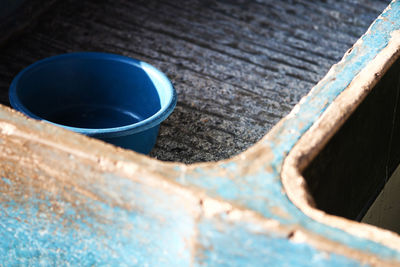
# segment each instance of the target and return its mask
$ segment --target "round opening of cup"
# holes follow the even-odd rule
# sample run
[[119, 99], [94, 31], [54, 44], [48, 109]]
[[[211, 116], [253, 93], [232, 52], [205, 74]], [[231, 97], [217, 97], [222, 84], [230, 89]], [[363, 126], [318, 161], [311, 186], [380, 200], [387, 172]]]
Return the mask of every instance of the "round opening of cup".
[[149, 118], [159, 112], [168, 94], [162, 90], [163, 84], [156, 70], [146, 63], [134, 60], [127, 60], [123, 57], [111, 58], [107, 57], [103, 58], [92, 55], [86, 57], [77, 55], [73, 56], [51, 58], [33, 65], [21, 74], [15, 85], [15, 94], [22, 106], [35, 117], [64, 126], [91, 129], [103, 129], [119, 127], [135, 124]]

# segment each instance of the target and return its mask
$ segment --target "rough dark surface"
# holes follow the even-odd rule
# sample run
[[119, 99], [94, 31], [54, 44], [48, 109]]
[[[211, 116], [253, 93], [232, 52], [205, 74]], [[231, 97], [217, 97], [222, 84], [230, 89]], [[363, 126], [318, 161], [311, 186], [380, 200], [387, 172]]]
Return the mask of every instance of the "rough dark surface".
[[33, 23], [40, 15], [51, 7], [57, 0], [0, 0], [0, 44], [8, 40], [11, 36], [19, 33], [26, 27], [31, 23]]
[[360, 220], [364, 215], [400, 162], [400, 155], [399, 151], [400, 143], [400, 118], [399, 114], [400, 74], [400, 60], [398, 60], [382, 78], [382, 79], [320, 153], [306, 169], [303, 174], [318, 208], [332, 214], [352, 219]]
[[173, 82], [179, 94], [179, 99], [175, 112], [162, 124], [158, 141], [151, 155], [162, 160], [187, 162], [212, 161], [230, 157], [241, 152], [256, 142], [294, 106], [362, 34], [390, 1], [366, 0], [338, 0], [315, 1], [311, 0], [205, 1], [166, 1], [90, 0], [86, 1], [68, 0], [58, 2], [20, 35], [11, 39], [0, 48], [0, 103], [8, 105], [8, 85], [18, 71], [36, 60], [61, 53], [76, 51], [102, 51], [121, 54], [147, 61], [165, 72]]

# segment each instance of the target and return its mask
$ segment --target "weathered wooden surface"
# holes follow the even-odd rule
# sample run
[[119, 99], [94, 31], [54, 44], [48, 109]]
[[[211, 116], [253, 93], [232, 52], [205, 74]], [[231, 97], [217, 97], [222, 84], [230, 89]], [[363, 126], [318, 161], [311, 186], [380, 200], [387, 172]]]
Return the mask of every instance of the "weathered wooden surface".
[[[47, 124], [34, 124], [6, 110], [0, 109], [0, 177], [0, 233], [2, 237], [0, 244], [0, 259], [5, 266], [26, 265], [55, 266], [97, 266], [101, 265], [120, 266], [345, 266], [353, 266], [377, 260], [377, 256], [350, 248], [345, 251], [332, 250], [332, 245], [338, 247], [343, 246], [299, 226], [295, 207], [281, 209], [278, 203], [264, 210], [272, 216], [268, 220], [256, 212], [243, 209], [235, 204], [210, 197], [201, 190], [182, 185], [193, 182], [213, 187], [210, 179], [198, 180], [202, 168], [193, 165], [188, 169], [186, 165], [164, 164], [127, 151], [117, 150], [112, 147]], [[379, 263], [391, 263], [393, 256], [389, 253]], [[212, 172], [203, 168], [221, 182], [226, 183], [218, 178], [218, 168]], [[238, 176], [250, 178], [252, 173], [239, 172]], [[368, 241], [361, 243], [366, 251], [371, 249]], [[225, 173], [236, 180], [235, 174], [226, 169]], [[274, 185], [268, 190], [275, 190]]]
[[393, 231], [400, 234], [400, 205], [397, 204], [400, 202], [400, 197], [399, 193], [400, 189], [400, 165], [394, 172], [387, 182], [384, 187], [370, 207], [361, 221], [365, 223], [371, 224], [379, 227]]
[[[0, 257], [6, 265], [95, 265], [128, 266], [132, 265], [153, 266], [352, 266], [398, 266], [400, 262], [400, 239], [398, 235], [376, 228], [327, 215], [304, 204], [307, 200], [301, 169], [303, 162], [312, 157], [315, 148], [321, 149], [321, 143], [330, 138], [329, 133], [337, 129], [366, 94], [373, 90], [375, 83], [398, 57], [400, 52], [400, 1], [394, 1], [363, 37], [308, 95], [256, 145], [232, 159], [218, 162], [187, 165], [180, 163], [166, 163], [114, 147], [50, 125], [29, 120], [6, 108], [0, 107], [0, 228], [2, 239], [0, 243]], [[297, 149], [301, 143], [304, 150]]]
[[103, 51], [127, 55], [149, 62], [164, 71], [172, 80], [179, 94], [178, 104], [174, 113], [162, 126], [158, 142], [151, 155], [162, 160], [187, 162], [212, 161], [230, 157], [246, 149], [260, 139], [294, 106], [343, 54], [367, 28], [389, 2], [376, 0], [338, 1], [332, 0], [323, 2], [307, 0], [285, 1], [176, 1], [129, 1], [125, 0], [109, 1], [85, 1], [70, 0], [61, 1], [18, 37], [7, 43], [0, 51], [0, 103], [8, 104], [7, 91], [12, 77], [24, 67], [41, 58], [66, 52], [87, 50]]
[[[386, 11], [369, 29], [366, 35], [361, 38], [346, 54], [342, 61], [332, 67], [329, 72], [293, 110], [280, 124], [276, 132], [280, 135], [268, 134], [275, 137], [275, 145], [281, 148], [290, 150], [280, 172], [285, 189], [290, 200], [305, 214], [317, 222], [340, 229], [359, 237], [374, 240], [398, 251], [400, 247], [400, 238], [397, 234], [367, 225], [358, 223], [339, 217], [330, 215], [316, 208], [307, 191], [306, 184], [302, 172], [310, 162], [324, 147], [357, 107], [365, 101], [367, 96], [376, 89], [379, 90], [379, 86], [375, 86], [382, 76], [395, 65], [393, 65], [400, 55], [400, 1], [393, 1]], [[393, 133], [398, 131], [397, 118], [392, 124]], [[286, 143], [292, 143], [293, 136], [302, 135], [293, 146]], [[286, 140], [285, 145], [277, 145], [277, 140]], [[321, 180], [335, 178], [328, 175], [320, 177]], [[388, 161], [389, 168], [393, 162]], [[375, 161], [367, 163], [373, 165]]]

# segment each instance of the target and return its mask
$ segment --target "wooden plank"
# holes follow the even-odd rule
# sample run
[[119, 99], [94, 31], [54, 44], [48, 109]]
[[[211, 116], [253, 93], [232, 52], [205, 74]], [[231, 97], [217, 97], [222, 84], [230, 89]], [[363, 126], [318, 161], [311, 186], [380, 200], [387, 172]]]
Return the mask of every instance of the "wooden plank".
[[[221, 173], [216, 166], [209, 169], [194, 165], [168, 164], [153, 160], [130, 151], [124, 151], [96, 140], [85, 137], [48, 124], [34, 122], [3, 108], [0, 111], [0, 190], [0, 257], [4, 265], [42, 265], [47, 266], [62, 265], [95, 266], [103, 264], [117, 266], [188, 266], [243, 265], [260, 266], [280, 264], [287, 265], [355, 266], [363, 263], [378, 262], [381, 266], [393, 264], [393, 255], [374, 255], [369, 247], [363, 250], [343, 246], [340, 241], [314, 233], [318, 226], [302, 220], [296, 210], [283, 200], [276, 184], [266, 181], [269, 186], [268, 207], [263, 212], [268, 214], [265, 218], [258, 213], [235, 204], [236, 200], [223, 200], [207, 195], [222, 185], [227, 190], [219, 192], [233, 196], [238, 190], [233, 182], [230, 189], [226, 187], [225, 176], [234, 177], [231, 171], [245, 179], [258, 179], [254, 169], [243, 170], [232, 161]], [[340, 231], [335, 233], [336, 237], [347, 238]], [[314, 230], [303, 228], [302, 223], [309, 224]], [[199, 188], [187, 186], [187, 182], [197, 184]], [[205, 175], [206, 179], [197, 180], [197, 175]], [[252, 162], [259, 157], [248, 155]], [[365, 240], [360, 244], [368, 246], [369, 241]], [[243, 186], [240, 190], [250, 190]], [[383, 252], [391, 251], [383, 247]], [[249, 192], [259, 193], [253, 189]], [[216, 181], [210, 183], [213, 177]], [[357, 243], [356, 237], [352, 242]]]
[[[299, 209], [309, 217], [316, 221], [345, 231], [359, 237], [371, 239], [397, 250], [399, 249], [400, 241], [397, 234], [364, 224], [360, 224], [340, 217], [328, 214], [316, 208], [311, 196], [308, 194], [307, 185], [303, 177], [302, 172], [330, 140], [356, 109], [374, 89], [380, 79], [393, 65], [399, 57], [400, 38], [399, 31], [400, 25], [398, 21], [400, 1], [393, 1], [386, 11], [375, 22], [361, 39], [347, 52], [342, 61], [334, 65], [326, 77], [321, 80], [282, 123], [282, 127], [277, 131], [281, 136], [277, 139], [289, 141], [288, 135], [302, 133], [302, 137], [297, 140], [286, 159], [281, 171], [281, 177], [288, 196]], [[320, 113], [316, 114], [312, 112], [317, 106]], [[395, 163], [394, 159], [388, 162], [389, 166]], [[367, 162], [372, 165], [376, 162]], [[306, 123], [311, 120], [313, 124]]]
[[388, 180], [384, 187], [365, 215], [362, 219], [362, 222], [370, 224], [399, 233], [400, 233], [399, 215], [400, 215], [399, 197], [400, 181], [400, 167], [398, 167], [393, 174]]
[[[339, 127], [399, 56], [400, 1], [394, 1], [391, 5], [360, 40], [309, 94], [256, 145], [232, 159], [218, 162], [187, 165], [180, 163], [166, 163], [128, 151], [43, 123], [30, 120], [4, 107], [0, 107], [0, 167], [1, 175], [0, 228], [3, 238], [0, 244], [0, 256], [7, 265], [49, 264], [57, 265], [65, 263], [88, 265], [155, 265], [186, 266], [241, 265], [262, 266], [275, 264], [282, 265], [353, 266], [357, 265], [398, 266], [400, 261], [400, 237], [392, 233], [366, 225], [327, 215], [309, 206], [303, 178], [300, 172], [307, 162]], [[55, 36], [66, 32], [52, 32]], [[75, 27], [67, 22], [66, 27]]]

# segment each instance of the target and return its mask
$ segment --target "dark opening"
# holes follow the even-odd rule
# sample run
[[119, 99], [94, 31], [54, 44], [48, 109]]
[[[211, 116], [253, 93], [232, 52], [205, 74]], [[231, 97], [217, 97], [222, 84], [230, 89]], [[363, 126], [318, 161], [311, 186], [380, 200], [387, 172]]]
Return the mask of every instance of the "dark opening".
[[400, 135], [399, 96], [400, 60], [397, 60], [382, 78], [356, 110], [318, 155], [305, 170], [303, 174], [308, 184], [310, 192], [314, 198], [318, 208], [328, 213], [360, 221], [383, 188], [400, 162]]

